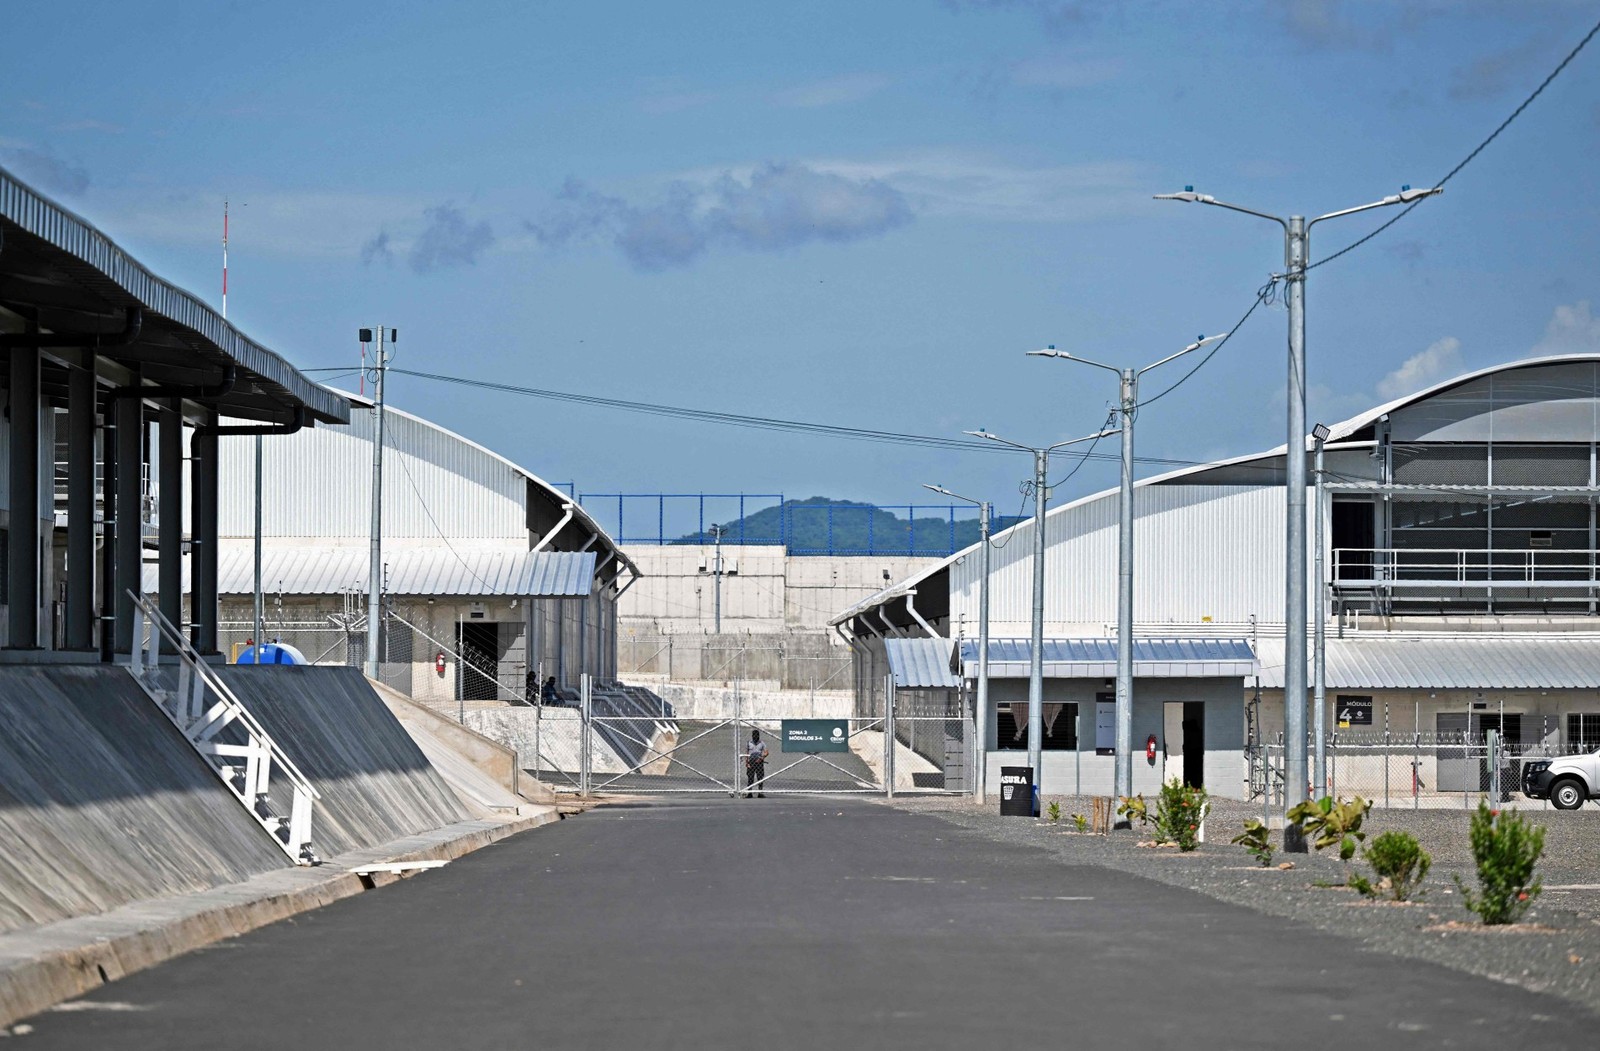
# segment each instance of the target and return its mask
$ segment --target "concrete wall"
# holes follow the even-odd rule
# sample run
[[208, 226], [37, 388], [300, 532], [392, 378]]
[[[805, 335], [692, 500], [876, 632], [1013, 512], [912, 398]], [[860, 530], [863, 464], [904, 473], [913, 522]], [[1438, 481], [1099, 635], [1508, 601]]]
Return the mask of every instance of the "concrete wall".
[[380, 844], [472, 818], [360, 672], [356, 668], [273, 665], [219, 668], [226, 683], [300, 768], [322, 796], [315, 807], [312, 838], [315, 850], [323, 857]]
[[106, 911], [142, 899], [199, 891], [290, 865], [285, 855], [234, 799], [123, 669], [98, 666], [0, 667], [0, 826], [0, 932]]
[[[825, 630], [830, 619], [859, 600], [939, 560], [931, 558], [876, 556], [790, 556], [779, 546], [723, 545], [722, 624], [723, 633], [762, 633], [796, 629]], [[629, 628], [640, 634], [709, 632], [715, 630], [715, 548], [690, 546], [625, 545], [624, 550], [644, 575], [621, 599], [618, 612], [624, 638]]]

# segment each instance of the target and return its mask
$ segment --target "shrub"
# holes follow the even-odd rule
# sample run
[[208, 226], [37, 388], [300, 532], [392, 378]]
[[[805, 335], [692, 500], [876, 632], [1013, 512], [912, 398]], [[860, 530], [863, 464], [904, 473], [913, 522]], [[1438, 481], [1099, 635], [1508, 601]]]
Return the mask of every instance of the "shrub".
[[1263, 867], [1270, 865], [1274, 852], [1267, 825], [1259, 819], [1246, 819], [1243, 833], [1235, 837], [1231, 842], [1245, 847]]
[[1319, 800], [1303, 802], [1285, 812], [1288, 821], [1301, 825], [1318, 851], [1338, 843], [1340, 859], [1347, 863], [1353, 858], [1359, 842], [1366, 838], [1360, 826], [1373, 803], [1356, 796], [1348, 802], [1342, 800], [1336, 801], [1330, 796]]
[[1378, 835], [1365, 847], [1364, 856], [1376, 875], [1389, 883], [1389, 889], [1396, 901], [1406, 901], [1422, 882], [1431, 866], [1431, 856], [1421, 848], [1415, 837], [1406, 831], [1391, 830]]
[[1072, 820], [1076, 831], [1082, 833], [1088, 831], [1090, 823], [1088, 818], [1083, 815], [1075, 812], [1072, 816]]
[[1187, 852], [1195, 849], [1198, 844], [1199, 828], [1209, 808], [1207, 792], [1202, 788], [1184, 785], [1180, 779], [1175, 778], [1162, 786], [1154, 819], [1156, 836], [1159, 841], [1175, 843], [1181, 851]]
[[1152, 820], [1147, 801], [1141, 795], [1130, 797], [1122, 797], [1119, 801], [1116, 813], [1121, 817], [1125, 817], [1131, 822], [1136, 821], [1142, 825], [1148, 825]]
[[1474, 895], [1457, 876], [1456, 883], [1464, 898], [1465, 907], [1478, 914], [1486, 926], [1516, 922], [1542, 891], [1541, 882], [1533, 878], [1534, 867], [1543, 851], [1545, 828], [1531, 824], [1514, 812], [1492, 810], [1482, 800], [1471, 819], [1470, 842], [1476, 866], [1479, 892]]
[[1049, 821], [1054, 822], [1059, 822], [1061, 815], [1061, 808], [1059, 802], [1050, 802], [1045, 810]]

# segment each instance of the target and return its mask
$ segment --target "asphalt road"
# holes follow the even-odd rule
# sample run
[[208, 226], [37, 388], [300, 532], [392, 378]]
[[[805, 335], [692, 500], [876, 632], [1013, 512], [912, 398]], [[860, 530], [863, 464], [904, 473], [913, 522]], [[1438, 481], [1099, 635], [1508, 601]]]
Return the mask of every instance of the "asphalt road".
[[995, 842], [940, 820], [861, 801], [720, 798], [598, 810], [503, 842], [439, 869], [170, 962], [33, 1019], [15, 1048], [338, 1048], [894, 1048], [1123, 1047], [1200, 1049], [1357, 1047], [1594, 1048], [1597, 1019], [1560, 1000], [1431, 965], [1369, 953], [1331, 934], [1108, 869], [1064, 866], [1036, 848]]

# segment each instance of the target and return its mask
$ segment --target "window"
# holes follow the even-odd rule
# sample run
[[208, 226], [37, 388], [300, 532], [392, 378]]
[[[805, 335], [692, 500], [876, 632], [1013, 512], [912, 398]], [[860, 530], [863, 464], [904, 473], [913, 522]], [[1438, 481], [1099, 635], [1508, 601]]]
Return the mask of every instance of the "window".
[[1567, 716], [1567, 745], [1570, 750], [1585, 752], [1591, 752], [1600, 748], [1600, 713], [1572, 713]]
[[[1077, 748], [1077, 729], [1078, 705], [1074, 703], [1062, 704], [1047, 702], [1043, 705], [1044, 736], [1042, 750], [1073, 750]], [[1003, 703], [998, 706], [996, 740], [993, 746], [998, 750], [1027, 751], [1026, 719], [1026, 703], [1017, 703], [1014, 710], [1011, 705]]]

